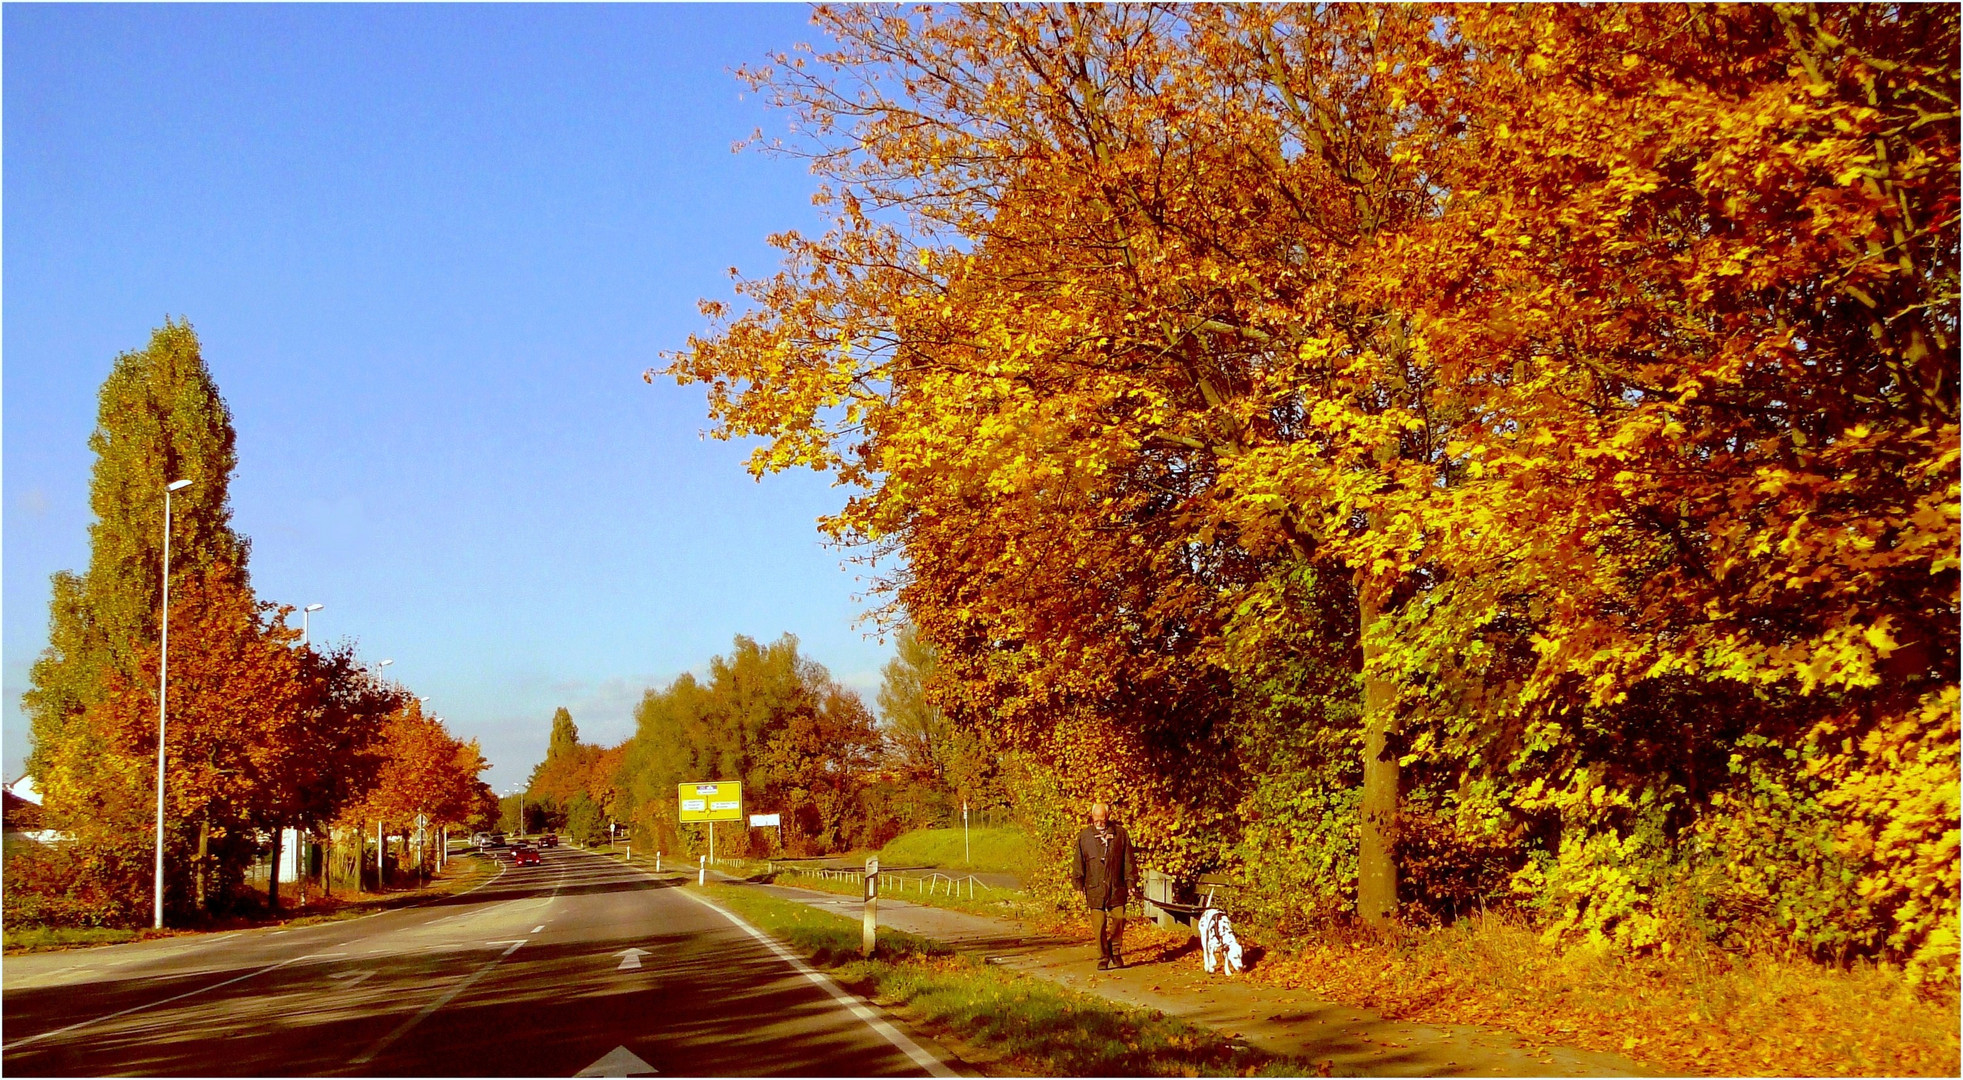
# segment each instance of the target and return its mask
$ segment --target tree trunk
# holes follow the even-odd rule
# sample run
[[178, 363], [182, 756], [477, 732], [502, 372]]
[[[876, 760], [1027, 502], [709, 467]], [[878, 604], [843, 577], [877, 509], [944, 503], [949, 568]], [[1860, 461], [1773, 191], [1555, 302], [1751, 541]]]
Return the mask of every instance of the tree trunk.
[[1379, 616], [1378, 597], [1360, 573], [1356, 581], [1365, 668], [1363, 773], [1357, 898], [1359, 918], [1368, 929], [1382, 934], [1395, 925], [1397, 908], [1397, 870], [1394, 851], [1397, 825], [1399, 765], [1388, 746], [1395, 720], [1392, 705], [1392, 688], [1388, 682], [1369, 673], [1370, 665], [1380, 651], [1370, 643], [1370, 633]]
[[198, 911], [202, 914], [209, 912], [208, 902], [209, 840], [210, 830], [208, 809], [200, 825], [195, 874], [196, 902]]
[[280, 859], [282, 847], [283, 830], [276, 826], [272, 831], [272, 843], [269, 868], [269, 892], [268, 901], [270, 910], [277, 912], [279, 908], [279, 881]]

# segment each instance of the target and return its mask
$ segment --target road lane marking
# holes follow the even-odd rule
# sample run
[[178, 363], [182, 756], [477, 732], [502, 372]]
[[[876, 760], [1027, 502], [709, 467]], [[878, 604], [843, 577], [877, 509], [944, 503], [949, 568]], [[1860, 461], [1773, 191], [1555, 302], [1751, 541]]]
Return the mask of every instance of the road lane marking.
[[[497, 957], [487, 963], [460, 981], [448, 991], [401, 1024], [351, 1063], [355, 1065], [367, 1064], [428, 1017], [454, 999], [523, 945], [529, 939], [516, 939]], [[505, 942], [490, 942], [489, 944], [501, 944]]]
[[112, 1013], [68, 1025], [62, 1028], [27, 1037], [5, 1045], [4, 1050], [9, 1052], [36, 1042], [137, 1012], [153, 1008], [244, 981], [303, 960], [319, 959], [312, 955], [287, 959], [223, 981], [194, 989], [163, 999], [131, 1007]]
[[631, 947], [613, 954], [622, 957], [621, 961], [616, 970], [622, 971], [637, 970], [642, 968], [641, 958], [649, 953], [638, 948]]
[[328, 976], [333, 980], [349, 980], [341, 984], [340, 989], [350, 989], [369, 978], [376, 973], [372, 969], [363, 971], [343, 972]]
[[[774, 939], [718, 904], [685, 888], [676, 889], [681, 895], [714, 911], [757, 941], [848, 1010], [931, 1076], [945, 1078], [959, 1075], [865, 1005], [860, 999], [846, 991], [822, 973], [812, 968], [801, 958], [790, 952]], [[665, 880], [641, 868], [625, 864], [646, 878], [656, 881]]]
[[575, 1077], [624, 1077], [657, 1075], [659, 1071], [623, 1046], [618, 1047], [587, 1067], [574, 1074]]
[[533, 928], [531, 932], [535, 935], [543, 932], [545, 928], [544, 925], [538, 925]]
[[954, 1077], [959, 1076], [908, 1037], [876, 1014], [859, 999], [810, 966], [775, 940], [725, 908], [684, 888], [676, 890], [689, 899], [713, 910], [753, 938], [820, 988], [899, 1050], [930, 1075], [936, 1077]]

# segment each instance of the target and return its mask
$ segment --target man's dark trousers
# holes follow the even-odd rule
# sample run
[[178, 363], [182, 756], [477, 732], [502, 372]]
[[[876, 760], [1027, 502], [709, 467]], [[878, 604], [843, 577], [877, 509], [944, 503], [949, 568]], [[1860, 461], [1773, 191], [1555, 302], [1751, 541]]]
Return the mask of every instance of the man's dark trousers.
[[1122, 905], [1110, 908], [1089, 908], [1091, 928], [1098, 947], [1098, 957], [1113, 964], [1122, 964], [1120, 949], [1126, 910]]

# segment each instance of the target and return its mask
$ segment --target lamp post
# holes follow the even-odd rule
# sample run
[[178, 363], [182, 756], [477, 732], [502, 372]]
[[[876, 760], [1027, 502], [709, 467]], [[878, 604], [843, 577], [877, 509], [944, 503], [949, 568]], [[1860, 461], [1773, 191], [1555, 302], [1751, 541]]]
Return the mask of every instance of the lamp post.
[[164, 491], [165, 517], [163, 540], [162, 611], [160, 643], [158, 751], [157, 764], [157, 795], [154, 893], [154, 929], [162, 929], [164, 905], [164, 840], [166, 704], [167, 681], [169, 569], [170, 538], [172, 518], [171, 494], [191, 485], [191, 479], [181, 479], [167, 484]]
[[302, 611], [303, 617], [303, 646], [310, 645], [310, 614], [324, 609], [324, 605], [316, 603], [305, 606]]

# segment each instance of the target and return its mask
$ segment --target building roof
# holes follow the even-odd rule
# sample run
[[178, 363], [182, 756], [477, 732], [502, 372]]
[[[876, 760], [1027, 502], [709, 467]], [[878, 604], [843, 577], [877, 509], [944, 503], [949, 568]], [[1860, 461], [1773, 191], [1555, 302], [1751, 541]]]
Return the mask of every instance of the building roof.
[[46, 827], [42, 807], [17, 795], [11, 790], [0, 791], [0, 800], [4, 800], [4, 827], [8, 830], [40, 830]]

